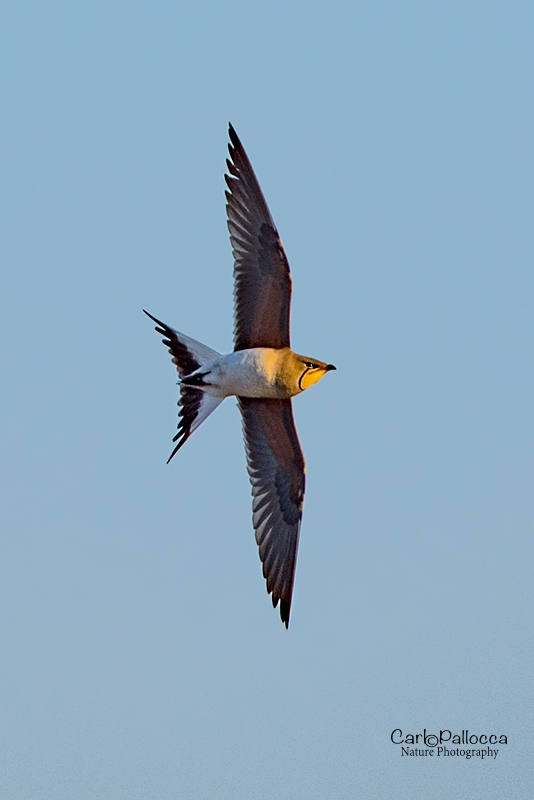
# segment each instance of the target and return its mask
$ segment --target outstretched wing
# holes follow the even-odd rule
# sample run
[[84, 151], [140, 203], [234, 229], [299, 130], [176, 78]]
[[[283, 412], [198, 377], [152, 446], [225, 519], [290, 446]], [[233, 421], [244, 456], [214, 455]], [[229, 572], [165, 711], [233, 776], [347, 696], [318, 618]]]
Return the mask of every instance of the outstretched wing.
[[[220, 354], [203, 344], [173, 329], [144, 310], [144, 313], [157, 324], [155, 330], [164, 337], [163, 342], [168, 348], [181, 380], [196, 370], [201, 366], [216, 359]], [[167, 462], [171, 460], [189, 437], [214, 410], [221, 403], [223, 398], [214, 397], [197, 388], [180, 383], [180, 399], [177, 404], [181, 407], [177, 433], [172, 440], [177, 443]]]
[[235, 351], [259, 346], [277, 348], [290, 346], [289, 324], [291, 292], [291, 277], [288, 263], [281, 240], [247, 155], [231, 124], [229, 134], [231, 142], [229, 149], [231, 160], [226, 160], [230, 176], [225, 176], [229, 191], [226, 192], [228, 225], [234, 258], [234, 308], [235, 320], [234, 337]]
[[280, 600], [280, 614], [282, 620], [288, 628], [305, 488], [305, 463], [294, 423], [291, 400], [256, 399], [239, 397], [239, 404], [242, 415], [248, 470], [252, 487], [253, 503], [253, 524], [263, 566], [263, 574], [267, 582], [267, 591], [271, 593], [274, 608]]

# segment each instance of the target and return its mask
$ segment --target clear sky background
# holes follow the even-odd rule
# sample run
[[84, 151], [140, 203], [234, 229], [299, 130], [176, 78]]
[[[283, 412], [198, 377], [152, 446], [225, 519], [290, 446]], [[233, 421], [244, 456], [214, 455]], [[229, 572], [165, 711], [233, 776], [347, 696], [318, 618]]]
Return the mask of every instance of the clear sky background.
[[[0, 794], [3, 800], [286, 799], [492, 800], [533, 797], [533, 249], [533, 9], [532, 2], [423, 1], [119, 2], [4, 2], [0, 17], [2, 242], [1, 325]], [[223, 182], [229, 119], [246, 146], [284, 241], [294, 277], [293, 348], [339, 367], [293, 404], [308, 468], [308, 485], [290, 629], [286, 632], [266, 593], [251, 523], [251, 503], [238, 410], [226, 400], [167, 467], [176, 425], [177, 375], [144, 309], [223, 353], [232, 349], [232, 260], [225, 222]], [[389, 737], [394, 728], [413, 733], [443, 729], [509, 736], [495, 760], [403, 757]]]

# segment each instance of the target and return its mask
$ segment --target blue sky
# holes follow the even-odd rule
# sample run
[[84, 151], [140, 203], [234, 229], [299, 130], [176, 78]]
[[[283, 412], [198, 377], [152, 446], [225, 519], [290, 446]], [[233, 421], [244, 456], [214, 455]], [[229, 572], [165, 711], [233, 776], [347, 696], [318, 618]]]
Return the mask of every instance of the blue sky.
[[[95, 2], [8, 3], [1, 12], [2, 172], [2, 385], [0, 545], [1, 724], [0, 795], [7, 800], [288, 797], [298, 800], [530, 797], [532, 792], [533, 320], [532, 5], [524, 2], [270, 2]], [[290, 631], [286, 632], [267, 598], [251, 524], [251, 503], [238, 410], [228, 399], [166, 467], [176, 423], [177, 376], [143, 309], [223, 353], [232, 349], [232, 262], [224, 211], [224, 173], [229, 119], [247, 148], [286, 247], [293, 274], [292, 343], [296, 350], [335, 364], [338, 370], [293, 403], [309, 471]], [[509, 736], [496, 760], [403, 757], [389, 738], [394, 727], [413, 733], [443, 729]]]

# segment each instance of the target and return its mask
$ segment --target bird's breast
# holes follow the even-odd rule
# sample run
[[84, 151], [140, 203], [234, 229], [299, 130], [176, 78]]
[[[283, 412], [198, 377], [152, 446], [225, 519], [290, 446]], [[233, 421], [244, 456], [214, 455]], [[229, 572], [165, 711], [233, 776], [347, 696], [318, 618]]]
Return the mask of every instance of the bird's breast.
[[215, 396], [228, 396], [232, 395], [255, 398], [269, 398], [273, 399], [288, 398], [299, 392], [298, 381], [294, 381], [287, 367], [292, 351], [287, 348], [251, 348], [222, 356], [210, 365], [210, 369], [205, 379], [206, 384], [205, 391]]

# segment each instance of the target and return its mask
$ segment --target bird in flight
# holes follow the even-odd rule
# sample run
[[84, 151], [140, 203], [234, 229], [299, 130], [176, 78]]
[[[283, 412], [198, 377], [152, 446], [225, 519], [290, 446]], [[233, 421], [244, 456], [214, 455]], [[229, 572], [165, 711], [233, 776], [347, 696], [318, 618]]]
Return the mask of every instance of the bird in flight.
[[179, 375], [180, 405], [178, 431], [173, 440], [176, 444], [167, 464], [191, 435], [227, 396], [236, 396], [242, 416], [247, 463], [253, 498], [253, 524], [267, 586], [274, 608], [280, 603], [280, 617], [288, 628], [305, 489], [305, 462], [294, 423], [291, 399], [319, 381], [334, 365], [294, 353], [290, 347], [290, 306], [292, 283], [289, 266], [281, 240], [247, 155], [234, 129], [230, 124], [226, 205], [228, 225], [234, 260], [234, 352], [224, 355], [177, 331], [144, 311], [156, 324], [156, 331], [163, 336]]

